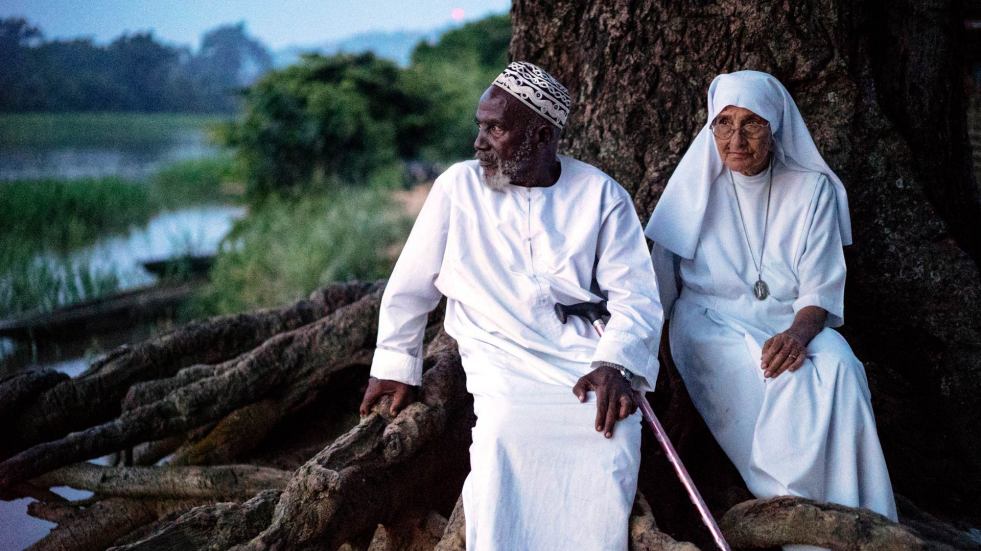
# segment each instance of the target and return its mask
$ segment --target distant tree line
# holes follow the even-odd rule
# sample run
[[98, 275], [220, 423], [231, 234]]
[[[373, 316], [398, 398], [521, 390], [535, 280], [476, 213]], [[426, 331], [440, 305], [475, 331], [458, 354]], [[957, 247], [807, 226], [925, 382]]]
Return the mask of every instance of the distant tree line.
[[45, 111], [233, 112], [239, 107], [241, 89], [272, 66], [271, 56], [262, 43], [248, 36], [242, 23], [218, 27], [205, 34], [198, 52], [161, 43], [150, 33], [124, 34], [105, 46], [96, 44], [90, 39], [45, 40], [41, 30], [22, 18], [0, 18], [0, 112]]
[[319, 186], [337, 183], [363, 184], [396, 172], [401, 160], [447, 162], [472, 157], [472, 143], [475, 135], [473, 118], [478, 97], [507, 63], [511, 29], [508, 15], [494, 15], [447, 32], [434, 45], [423, 41], [414, 50], [411, 63], [406, 69], [372, 54], [307, 55], [290, 67], [268, 73], [244, 92], [244, 114], [225, 128], [224, 138], [245, 165], [250, 196], [258, 199], [272, 193], [291, 196]]

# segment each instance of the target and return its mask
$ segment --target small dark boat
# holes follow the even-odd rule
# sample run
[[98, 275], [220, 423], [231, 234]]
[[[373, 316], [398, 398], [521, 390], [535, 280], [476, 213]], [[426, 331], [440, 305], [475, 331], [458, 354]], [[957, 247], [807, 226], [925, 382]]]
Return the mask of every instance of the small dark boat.
[[83, 335], [99, 334], [166, 316], [172, 316], [176, 310], [204, 281], [199, 279], [195, 281], [168, 283], [128, 290], [104, 297], [70, 305], [46, 312], [33, 312], [0, 321], [0, 335], [22, 341], [71, 339]]
[[177, 257], [144, 261], [140, 263], [146, 270], [163, 279], [186, 279], [205, 276], [213, 264], [215, 255], [184, 255]]

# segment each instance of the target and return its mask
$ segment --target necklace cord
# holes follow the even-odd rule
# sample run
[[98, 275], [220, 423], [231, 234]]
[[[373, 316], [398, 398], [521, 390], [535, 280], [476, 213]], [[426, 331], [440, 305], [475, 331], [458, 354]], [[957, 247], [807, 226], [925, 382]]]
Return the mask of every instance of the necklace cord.
[[730, 181], [732, 185], [734, 194], [737, 204], [737, 211], [741, 224], [745, 241], [752, 260], [758, 273], [758, 281], [762, 281], [762, 270], [768, 223], [768, 216], [772, 191], [772, 165], [769, 169], [767, 199], [765, 213], [763, 232], [761, 240], [761, 246], [760, 259], [758, 265], [748, 237], [748, 231], [741, 210], [741, 204], [739, 198], [738, 190], [735, 183], [733, 174], [731, 168], [729, 171]]

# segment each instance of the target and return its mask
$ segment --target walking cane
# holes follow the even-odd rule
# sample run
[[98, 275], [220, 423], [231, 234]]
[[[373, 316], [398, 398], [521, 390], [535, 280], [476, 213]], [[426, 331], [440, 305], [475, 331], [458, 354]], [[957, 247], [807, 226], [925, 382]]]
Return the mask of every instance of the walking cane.
[[[683, 485], [718, 547], [723, 551], [731, 551], [719, 527], [713, 518], [690, 476], [643, 393], [639, 391], [634, 391], [634, 397], [642, 413], [643, 418], [654, 433], [657, 440], [661, 446]], [[605, 330], [605, 324], [601, 316], [609, 314], [604, 303], [584, 302], [572, 305], [555, 304], [555, 311], [558, 318], [564, 324], [570, 316], [579, 316], [589, 321], [598, 335], [602, 337]]]

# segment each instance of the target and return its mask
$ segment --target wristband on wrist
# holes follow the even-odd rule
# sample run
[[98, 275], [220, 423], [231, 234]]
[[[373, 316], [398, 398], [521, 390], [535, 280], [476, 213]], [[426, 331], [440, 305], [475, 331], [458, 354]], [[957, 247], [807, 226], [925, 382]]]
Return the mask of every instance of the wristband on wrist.
[[618, 364], [610, 362], [600, 361], [591, 363], [593, 368], [604, 367], [604, 366], [612, 368], [619, 372], [623, 378], [627, 380], [628, 383], [632, 382], [634, 375], [630, 370]]

